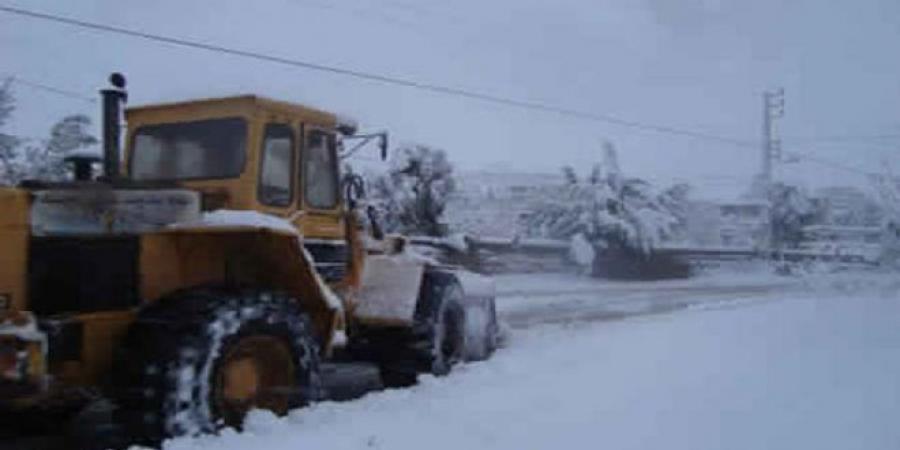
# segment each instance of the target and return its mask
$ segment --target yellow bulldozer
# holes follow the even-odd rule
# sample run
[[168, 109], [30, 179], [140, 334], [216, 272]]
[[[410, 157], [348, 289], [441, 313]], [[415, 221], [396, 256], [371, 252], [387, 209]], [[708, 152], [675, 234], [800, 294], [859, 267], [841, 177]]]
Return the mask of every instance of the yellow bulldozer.
[[281, 414], [324, 397], [321, 365], [354, 362], [376, 367], [386, 386], [411, 382], [418, 373], [447, 374], [456, 362], [487, 358], [497, 346], [498, 329], [491, 281], [418, 255], [405, 237], [383, 233], [361, 194], [360, 179], [340, 174], [340, 159], [350, 142], [377, 140], [386, 154], [387, 134], [359, 134], [353, 121], [310, 107], [248, 95], [125, 108], [125, 79], [116, 73], [103, 91], [103, 155], [72, 155], [72, 180], [63, 182], [26, 181], [0, 192], [0, 425], [27, 429], [38, 421], [58, 423], [101, 401], [111, 405], [114, 426], [147, 440], [215, 431], [224, 426], [240, 427], [248, 410], [259, 407]]

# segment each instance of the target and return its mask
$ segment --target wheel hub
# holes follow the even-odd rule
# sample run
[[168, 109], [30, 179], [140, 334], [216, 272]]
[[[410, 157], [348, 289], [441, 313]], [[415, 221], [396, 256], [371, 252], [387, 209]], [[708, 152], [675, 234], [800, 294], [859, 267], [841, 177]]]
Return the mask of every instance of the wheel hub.
[[256, 397], [259, 386], [259, 369], [254, 358], [242, 358], [230, 361], [224, 369], [224, 377], [223, 398], [228, 402], [248, 402]]
[[294, 387], [294, 373], [295, 369], [291, 352], [282, 340], [274, 336], [250, 336], [242, 339], [231, 347], [225, 354], [215, 379], [214, 399], [219, 415], [227, 426], [240, 427], [244, 417], [249, 410], [254, 408], [267, 409], [280, 415], [287, 413], [290, 406], [290, 395]]

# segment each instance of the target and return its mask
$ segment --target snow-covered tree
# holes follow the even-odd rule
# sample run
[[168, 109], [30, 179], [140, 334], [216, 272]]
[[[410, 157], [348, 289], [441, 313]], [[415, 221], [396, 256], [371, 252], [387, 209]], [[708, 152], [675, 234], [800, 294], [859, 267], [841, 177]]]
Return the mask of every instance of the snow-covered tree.
[[413, 145], [400, 148], [394, 152], [388, 173], [374, 177], [370, 182], [371, 201], [378, 207], [386, 231], [433, 236], [445, 235], [445, 227], [441, 220], [445, 210], [448, 197], [456, 188], [452, 164], [448, 161], [445, 151], [422, 145]]
[[22, 144], [21, 140], [14, 136], [3, 132], [4, 129], [15, 108], [15, 103], [11, 88], [11, 79], [6, 79], [0, 86], [0, 166], [0, 185], [7, 184], [12, 184], [17, 181], [17, 177], [20, 172], [18, 161], [18, 152]]
[[673, 230], [673, 234], [682, 233], [686, 232], [689, 212], [689, 198], [691, 190], [691, 186], [686, 183], [677, 183], [662, 191], [658, 196], [658, 200], [664, 208], [675, 216], [676, 224]]
[[803, 228], [813, 223], [822, 216], [822, 208], [803, 190], [795, 186], [778, 183], [772, 186], [770, 196], [772, 210], [771, 214], [772, 226], [772, 243], [775, 248], [796, 248], [803, 240]]
[[610, 247], [632, 250], [646, 254], [672, 235], [679, 225], [684, 222], [684, 201], [687, 195], [686, 186], [679, 186], [659, 193], [648, 181], [623, 176], [619, 168], [614, 147], [609, 143], [604, 144], [604, 163], [595, 165], [587, 176], [580, 180], [573, 168], [567, 167], [563, 170], [566, 182], [557, 198], [548, 199], [524, 219], [529, 234], [558, 239], [569, 239], [580, 234], [599, 248]]
[[28, 169], [27, 177], [36, 179], [57, 181], [65, 179], [70, 171], [64, 160], [68, 156], [79, 150], [87, 148], [97, 144], [98, 140], [88, 132], [91, 122], [89, 117], [80, 114], [65, 117], [51, 127], [49, 138], [40, 146], [31, 146], [26, 153], [26, 158]]
[[69, 172], [63, 159], [74, 152], [96, 145], [97, 139], [88, 132], [91, 123], [90, 118], [84, 115], [71, 115], [63, 118], [51, 128], [49, 138], [39, 143], [30, 142], [2, 132], [4, 127], [15, 109], [14, 98], [11, 91], [11, 82], [8, 80], [0, 86], [0, 185], [14, 185], [27, 178], [54, 181], [64, 180]]

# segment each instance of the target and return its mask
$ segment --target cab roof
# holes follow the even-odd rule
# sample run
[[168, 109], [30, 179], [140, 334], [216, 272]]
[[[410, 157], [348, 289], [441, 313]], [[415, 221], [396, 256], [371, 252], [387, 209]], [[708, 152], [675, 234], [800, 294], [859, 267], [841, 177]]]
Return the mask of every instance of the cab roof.
[[133, 106], [126, 108], [126, 115], [142, 115], [149, 113], [173, 112], [198, 109], [209, 111], [220, 110], [224, 111], [237, 109], [262, 109], [294, 116], [313, 116], [321, 122], [339, 123], [339, 117], [335, 114], [304, 105], [269, 98], [252, 94], [210, 98], [193, 99], [181, 101], [149, 104]]

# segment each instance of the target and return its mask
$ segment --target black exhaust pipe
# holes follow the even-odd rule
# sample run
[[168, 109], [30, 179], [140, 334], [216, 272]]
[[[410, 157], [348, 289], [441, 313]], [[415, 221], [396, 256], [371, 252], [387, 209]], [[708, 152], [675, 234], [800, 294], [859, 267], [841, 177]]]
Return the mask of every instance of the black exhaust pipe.
[[102, 96], [103, 138], [103, 172], [105, 180], [117, 180], [120, 176], [121, 155], [120, 144], [120, 125], [122, 121], [122, 105], [127, 101], [126, 82], [124, 76], [119, 73], [112, 73], [109, 80], [112, 87], [100, 91]]

